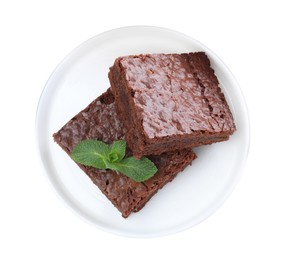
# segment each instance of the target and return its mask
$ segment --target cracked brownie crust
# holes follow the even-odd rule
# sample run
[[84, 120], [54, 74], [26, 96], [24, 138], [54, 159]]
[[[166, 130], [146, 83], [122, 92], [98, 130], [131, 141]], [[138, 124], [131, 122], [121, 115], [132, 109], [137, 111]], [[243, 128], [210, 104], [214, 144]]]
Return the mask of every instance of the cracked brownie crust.
[[[158, 155], [147, 156], [155, 163], [159, 171], [150, 179], [144, 182], [139, 183], [132, 180], [124, 175], [112, 170], [100, 170], [92, 167], [88, 167], [78, 164], [81, 168], [107, 197], [122, 214], [125, 218], [129, 216], [131, 212], [136, 212], [140, 210], [153, 195], [167, 183], [173, 180], [180, 171], [181, 171], [195, 159], [196, 155], [189, 149], [184, 149], [179, 151], [169, 152]], [[122, 124], [119, 119], [116, 110], [114, 96], [109, 88], [108, 91], [99, 97], [62, 127], [58, 132], [54, 134], [54, 139], [62, 148], [69, 155], [76, 144], [81, 141], [87, 139], [96, 139], [101, 140], [107, 143], [111, 143], [116, 140], [124, 139], [126, 134]], [[131, 154], [130, 149], [127, 149], [127, 155]]]
[[165, 151], [197, 146], [227, 140], [235, 130], [235, 126], [232, 115], [224, 96], [220, 89], [218, 80], [205, 53], [199, 52], [186, 54], [153, 54], [119, 57], [110, 69], [109, 77], [116, 100], [116, 104], [127, 132], [126, 139], [135, 157], [150, 154], [159, 154]]

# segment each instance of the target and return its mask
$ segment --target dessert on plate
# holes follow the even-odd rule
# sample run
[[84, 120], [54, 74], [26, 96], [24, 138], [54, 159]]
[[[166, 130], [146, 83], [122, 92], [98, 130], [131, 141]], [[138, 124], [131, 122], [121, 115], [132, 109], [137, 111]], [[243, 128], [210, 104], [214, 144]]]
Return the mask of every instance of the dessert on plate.
[[144, 155], [155, 154], [160, 154], [166, 151], [188, 148], [227, 140], [236, 129], [230, 109], [220, 88], [218, 80], [207, 56], [203, 51], [194, 53], [174, 54], [160, 54], [132, 55], [117, 58], [109, 72], [109, 78], [119, 114], [126, 130], [126, 140], [134, 155], [139, 158]]
[[[193, 52], [195, 53], [171, 54], [145, 54], [125, 56], [117, 58], [109, 71], [110, 88], [70, 120], [57, 132], [53, 136], [55, 141], [78, 165], [89, 177], [92, 181], [122, 214], [126, 219], [132, 212], [136, 212], [143, 208], [153, 195], [166, 184], [170, 182], [197, 157], [191, 148], [227, 140], [236, 129], [232, 114], [214, 71], [211, 67], [210, 60], [204, 52]], [[82, 161], [73, 156], [78, 146], [85, 141], [95, 142], [98, 147], [106, 147], [104, 151], [99, 153], [91, 150], [91, 156], [97, 156], [96, 160], [91, 157], [94, 164], [82, 163], [86, 155], [80, 151], [79, 157]], [[141, 171], [145, 173], [152, 169], [153, 173], [147, 178], [138, 180], [128, 174], [127, 169], [136, 176]], [[129, 147], [123, 146], [122, 158], [116, 153], [111, 153], [116, 142], [123, 145], [127, 143]], [[126, 162], [135, 162], [134, 168], [130, 165], [125, 165], [126, 171], [121, 167], [124, 156], [128, 157]], [[147, 160], [154, 166], [149, 168], [141, 164], [142, 160]]]

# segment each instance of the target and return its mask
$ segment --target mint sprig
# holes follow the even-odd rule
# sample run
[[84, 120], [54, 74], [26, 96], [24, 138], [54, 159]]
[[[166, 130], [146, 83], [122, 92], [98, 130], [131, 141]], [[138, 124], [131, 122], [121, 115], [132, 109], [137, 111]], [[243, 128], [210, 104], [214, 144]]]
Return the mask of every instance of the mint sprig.
[[82, 164], [86, 166], [91, 166], [100, 169], [109, 169], [117, 171], [127, 176], [137, 182], [141, 182], [146, 180], [152, 177], [157, 171], [155, 164], [147, 158], [143, 157], [139, 160], [133, 157], [129, 157], [125, 158], [126, 148], [126, 142], [122, 140], [116, 141], [113, 144], [109, 145], [101, 141], [95, 140], [89, 139], [91, 140], [84, 140], [77, 144], [74, 148], [71, 154], [71, 158], [76, 162]]

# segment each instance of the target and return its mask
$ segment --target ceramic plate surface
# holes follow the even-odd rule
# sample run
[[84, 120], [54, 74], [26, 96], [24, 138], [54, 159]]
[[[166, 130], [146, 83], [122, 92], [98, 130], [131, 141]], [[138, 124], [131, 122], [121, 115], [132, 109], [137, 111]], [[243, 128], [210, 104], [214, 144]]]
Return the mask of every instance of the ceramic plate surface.
[[[197, 41], [183, 34], [163, 28], [141, 26], [118, 28], [92, 38], [79, 46], [62, 61], [51, 75], [42, 93], [37, 110], [36, 127], [38, 145], [41, 158], [48, 177], [57, 192], [66, 204], [90, 223], [108, 232], [131, 237], [152, 237], [170, 234], [187, 229], [201, 222], [217, 210], [233, 190], [241, 174], [247, 156], [249, 144], [249, 122], [247, 108], [241, 91], [235, 79], [224, 63], [209, 49]], [[52, 134], [57, 131], [70, 119], [84, 108], [109, 87], [108, 72], [109, 68], [117, 57], [130, 54], [151, 53], [180, 53], [193, 51], [205, 51], [209, 57], [234, 116], [237, 130], [233, 136], [228, 141], [194, 149], [198, 157], [191, 167], [187, 167], [173, 182], [168, 184], [154, 196], [140, 212], [131, 214], [128, 219], [122, 218], [120, 213], [68, 156], [53, 140]]]

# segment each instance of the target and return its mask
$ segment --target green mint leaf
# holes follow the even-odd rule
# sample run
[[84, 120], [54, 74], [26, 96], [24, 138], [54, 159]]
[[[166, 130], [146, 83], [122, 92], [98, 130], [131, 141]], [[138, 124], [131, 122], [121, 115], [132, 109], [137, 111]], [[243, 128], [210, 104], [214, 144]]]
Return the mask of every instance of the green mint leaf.
[[71, 154], [71, 158], [76, 162], [82, 164], [86, 166], [91, 166], [100, 169], [109, 169], [117, 171], [127, 176], [137, 182], [141, 182], [146, 180], [152, 177], [157, 171], [156, 165], [146, 157], [142, 157], [139, 161], [135, 157], [124, 158], [126, 151], [126, 142], [122, 140], [117, 141], [110, 145], [98, 140], [84, 140], [77, 144], [74, 148]]
[[101, 141], [95, 140], [83, 140], [75, 146], [71, 154], [71, 158], [78, 163], [82, 164], [86, 166], [92, 166], [101, 169], [105, 169], [107, 168], [106, 163], [108, 160], [108, 156], [110, 152], [110, 146]]
[[110, 147], [109, 161], [110, 162], [117, 162], [121, 161], [124, 157], [126, 152], [126, 142], [123, 140], [117, 140], [119, 141], [115, 141]]
[[146, 180], [152, 177], [157, 171], [157, 169], [153, 162], [148, 159], [149, 158], [143, 157], [139, 160], [133, 157], [128, 157], [130, 158], [126, 158], [119, 162], [110, 163], [108, 166], [112, 169], [124, 174], [125, 175], [137, 182], [141, 182]]
[[118, 158], [118, 154], [114, 153], [110, 153], [108, 157], [108, 161], [112, 163], [115, 162], [120, 161], [119, 156]]

